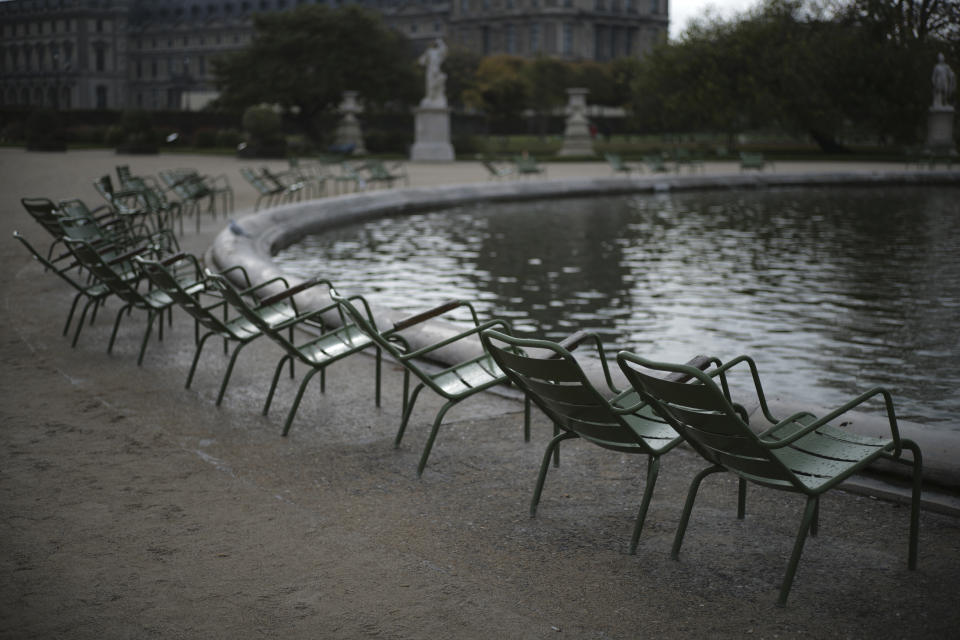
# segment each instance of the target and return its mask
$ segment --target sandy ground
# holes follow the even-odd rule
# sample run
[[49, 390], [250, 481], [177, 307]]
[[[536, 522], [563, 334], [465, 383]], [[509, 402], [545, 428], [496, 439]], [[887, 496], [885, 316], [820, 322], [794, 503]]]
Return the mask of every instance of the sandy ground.
[[[893, 503], [835, 491], [822, 502], [821, 535], [808, 541], [787, 609], [775, 607], [776, 594], [801, 514], [802, 499], [751, 489], [746, 520], [735, 519], [735, 481], [713, 475], [702, 490], [679, 563], [668, 556], [688, 481], [704, 464], [684, 449], [666, 456], [637, 556], [625, 553], [643, 485], [645, 461], [578, 443], [565, 444], [561, 468], [551, 471], [537, 518], [528, 517], [528, 500], [550, 427], [537, 416], [532, 443], [522, 443], [520, 404], [492, 394], [469, 400], [449, 414], [422, 480], [414, 469], [438, 400], [425, 396], [398, 451], [391, 446], [399, 415], [401, 375], [394, 365], [386, 366], [384, 406], [372, 405], [373, 358], [357, 356], [332, 367], [325, 394], [312, 382], [288, 439], [278, 434], [297, 384], [286, 378], [269, 416], [259, 414], [278, 350], [258, 341], [245, 350], [222, 408], [213, 403], [226, 357], [210, 347], [190, 391], [182, 387], [193, 351], [191, 322], [177, 313], [162, 342], [151, 341], [143, 367], [135, 366], [143, 315], [124, 318], [113, 356], [104, 351], [117, 304], [113, 301], [83, 333], [75, 350], [59, 333], [73, 294], [31, 260], [9, 234], [16, 228], [40, 246], [45, 234], [18, 205], [20, 196], [79, 197], [97, 203], [91, 180], [125, 162], [138, 174], [183, 165], [230, 176], [242, 209], [254, 201], [231, 159], [183, 156], [123, 157], [100, 151], [47, 155], [0, 148], [1, 258], [6, 276], [0, 285], [1, 422], [0, 461], [0, 638], [600, 638], [691, 637], [956, 638], [960, 576], [960, 521], [927, 511], [922, 514], [919, 569], [906, 570], [907, 508]], [[464, 163], [443, 167], [411, 166], [414, 184], [486, 179], [478, 164]], [[610, 173], [600, 163], [552, 165], [551, 177]], [[188, 232], [184, 248], [200, 252], [224, 223], [206, 219], [200, 236]]]

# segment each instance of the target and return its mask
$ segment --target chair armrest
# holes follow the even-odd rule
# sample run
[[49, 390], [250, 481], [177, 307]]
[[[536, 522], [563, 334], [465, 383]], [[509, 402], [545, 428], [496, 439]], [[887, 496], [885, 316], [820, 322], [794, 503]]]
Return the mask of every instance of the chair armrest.
[[242, 276], [244, 282], [245, 290], [251, 288], [251, 282], [247, 271], [243, 265], [235, 265], [223, 270], [219, 272], [221, 275], [225, 275], [231, 273], [235, 271], [239, 271]]
[[407, 360], [418, 357], [422, 355], [454, 343], [472, 335], [475, 335], [487, 329], [499, 326], [508, 333], [512, 333], [512, 327], [506, 319], [494, 318], [479, 325], [433, 344], [423, 347], [412, 352], [406, 353], [402, 356], [401, 360]]
[[778, 449], [789, 445], [819, 428], [866, 401], [878, 395], [883, 396], [891, 431], [891, 436], [895, 446], [895, 455], [899, 457], [901, 449], [901, 441], [891, 393], [882, 387], [875, 387], [863, 393], [831, 412], [784, 439], [772, 441], [765, 439], [773, 436], [775, 431], [791, 423], [801, 415], [813, 415], [806, 412], [799, 412], [779, 422], [758, 435], [762, 445], [769, 449]]
[[606, 384], [609, 390], [615, 394], [619, 394], [621, 390], [614, 386], [600, 337], [596, 333], [586, 330], [578, 330], [566, 338], [559, 342], [559, 345], [568, 351], [573, 351], [583, 343], [588, 340], [592, 340], [598, 353]]
[[311, 278], [299, 284], [289, 288], [284, 291], [269, 297], [261, 301], [261, 306], [267, 306], [274, 304], [306, 290], [318, 284], [325, 284], [329, 287], [333, 286], [328, 280], [321, 278]]
[[135, 257], [149, 251], [149, 247], [141, 247], [123, 254], [112, 259], [107, 264], [111, 266], [124, 262], [127, 262], [131, 260]]
[[431, 309], [408, 317], [394, 323], [390, 333], [395, 333], [421, 323], [425, 321], [442, 315], [461, 306], [467, 306], [471, 311], [474, 321], [475, 326], [479, 325], [477, 315], [472, 305], [469, 301], [459, 300], [450, 300]]

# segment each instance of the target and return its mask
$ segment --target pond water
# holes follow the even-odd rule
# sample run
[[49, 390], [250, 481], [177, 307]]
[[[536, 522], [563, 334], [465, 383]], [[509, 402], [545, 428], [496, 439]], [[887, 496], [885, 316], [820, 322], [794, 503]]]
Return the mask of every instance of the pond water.
[[960, 366], [960, 190], [945, 188], [834, 188], [681, 193], [469, 206], [370, 222], [307, 238], [274, 257], [283, 271], [305, 277], [320, 273], [345, 290], [366, 294], [383, 304], [413, 313], [454, 297], [474, 300], [481, 315], [507, 317], [516, 331], [557, 340], [582, 327], [600, 332], [611, 355], [624, 348], [658, 360], [683, 361], [701, 352], [725, 360], [746, 352], [757, 360], [766, 391], [834, 406], [876, 384], [892, 389], [899, 417], [960, 432]]

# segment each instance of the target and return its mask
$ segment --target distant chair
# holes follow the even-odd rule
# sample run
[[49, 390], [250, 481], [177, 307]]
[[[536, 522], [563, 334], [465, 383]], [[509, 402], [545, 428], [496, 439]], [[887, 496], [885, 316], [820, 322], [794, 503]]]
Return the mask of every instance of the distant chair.
[[642, 167], [635, 165], [631, 165], [624, 162], [619, 154], [613, 153], [605, 153], [604, 155], [605, 159], [611, 168], [615, 175], [623, 173], [629, 176], [635, 171], [640, 172], [642, 171]]
[[514, 162], [515, 168], [517, 175], [521, 177], [528, 176], [546, 176], [546, 169], [537, 162], [536, 158], [531, 155], [526, 154], [515, 157]]
[[498, 180], [510, 178], [516, 176], [516, 170], [511, 166], [503, 164], [499, 164], [488, 158], [482, 157], [481, 156], [480, 161], [482, 165], [487, 171], [488, 179], [493, 180]]
[[668, 173], [670, 170], [661, 154], [652, 154], [643, 156], [643, 161], [647, 168], [651, 173]]
[[750, 170], [763, 171], [768, 165], [772, 167], [772, 163], [765, 161], [764, 155], [759, 152], [750, 152], [742, 151], [739, 153], [740, 163], [740, 170], [743, 171]]

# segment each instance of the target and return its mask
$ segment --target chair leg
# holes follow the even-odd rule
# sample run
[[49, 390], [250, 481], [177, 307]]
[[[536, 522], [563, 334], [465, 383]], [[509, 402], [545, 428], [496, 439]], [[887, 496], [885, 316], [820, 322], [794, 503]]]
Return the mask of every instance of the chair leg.
[[910, 524], [908, 560], [908, 567], [911, 571], [916, 569], [918, 550], [919, 515], [922, 487], [922, 455], [919, 446], [911, 440], [901, 439], [901, 446], [910, 450], [913, 456], [913, 469]]
[[[554, 454], [559, 444], [562, 440], [579, 437], [577, 434], [567, 431], [556, 433], [546, 448], [542, 461], [530, 506], [530, 516], [535, 518], [537, 507], [539, 503], [543, 487], [549, 466], [551, 455]], [[555, 432], [560, 430], [555, 424]]]
[[200, 356], [206, 341], [210, 336], [215, 335], [211, 332], [207, 332], [197, 343], [197, 346], [187, 378], [185, 385], [186, 390], [190, 388]]
[[674, 540], [673, 546], [671, 552], [671, 558], [677, 561], [692, 509], [699, 486], [704, 478], [713, 473], [724, 471], [723, 467], [716, 465], [703, 470], [695, 476], [689, 488], [682, 515]]
[[810, 496], [808, 498], [803, 517], [788, 565], [781, 588], [778, 600], [777, 605], [781, 607], [785, 606], [799, 561], [802, 553], [807, 533], [818, 509], [819, 496]]
[[[157, 315], [152, 309], [148, 309], [147, 314], [147, 324], [141, 344], [137, 364], [139, 367], [142, 363], [149, 338], [151, 334], [154, 320]], [[163, 316], [162, 318], [163, 312], [160, 310], [160, 327], [159, 332], [162, 337]]]
[[460, 401], [458, 400], [450, 400], [444, 405], [438, 413], [435, 419], [429, 436], [425, 445], [418, 465], [417, 476], [420, 477], [425, 467], [430, 454], [439, 429], [439, 427], [446, 412]]
[[659, 456], [650, 455], [648, 458], [648, 467], [646, 485], [632, 535], [629, 551], [630, 555], [635, 555], [641, 533], [657, 479], [659, 470]]
[[322, 368], [318, 369], [314, 368], [305, 375], [301, 383], [293, 403], [288, 413], [282, 433], [283, 438], [287, 436], [307, 385], [313, 376], [317, 373], [321, 373], [322, 380], [324, 369]]
[[80, 299], [83, 295], [82, 293], [78, 293], [74, 298], [71, 305], [62, 333], [65, 337], [68, 333], [69, 329], [75, 310]]
[[133, 306], [128, 304], [120, 309], [117, 314], [114, 324], [113, 330], [109, 339], [107, 352], [108, 354], [112, 353], [112, 348], [114, 344], [119, 325], [123, 315], [124, 311], [129, 312], [132, 307]]
[[95, 302], [91, 299], [84, 306], [81, 313], [74, 335], [71, 345], [72, 349], [76, 346], [80, 333], [84, 325], [84, 321], [90, 305]]
[[382, 357], [382, 350], [378, 347], [376, 347], [376, 362], [375, 385], [375, 403], [376, 407], [381, 407], [381, 379]]
[[531, 437], [531, 426], [530, 428], [531, 411], [530, 398], [525, 393], [524, 404], [524, 442], [529, 442]]
[[249, 342], [240, 342], [234, 350], [229, 362], [220, 387], [215, 405], [220, 406], [233, 370], [237, 358], [241, 350]]
[[268, 393], [262, 412], [262, 415], [267, 415], [269, 410], [282, 368], [285, 363], [289, 358], [289, 356], [284, 356], [278, 363]]
[[[405, 409], [400, 426], [396, 435], [394, 444], [394, 448], [398, 448], [402, 439], [417, 398], [419, 393], [423, 390], [424, 386], [421, 382], [414, 390], [409, 399], [405, 404]], [[404, 395], [406, 399], [406, 386], [408, 382], [407, 378], [405, 378], [405, 391]]]
[[814, 509], [809, 532], [811, 537], [815, 537], [818, 535], [819, 523], [819, 516], [820, 512], [819, 505], [819, 500], [817, 500]]
[[[554, 449], [553, 458], [553, 463], [554, 467], [559, 467], [560, 463], [560, 453], [559, 442]], [[559, 434], [561, 430], [559, 425], [555, 421], [553, 424], [553, 434], [555, 438]]]
[[738, 486], [738, 505], [737, 518], [742, 520], [745, 516], [745, 508], [747, 484], [745, 479], [739, 477]]

